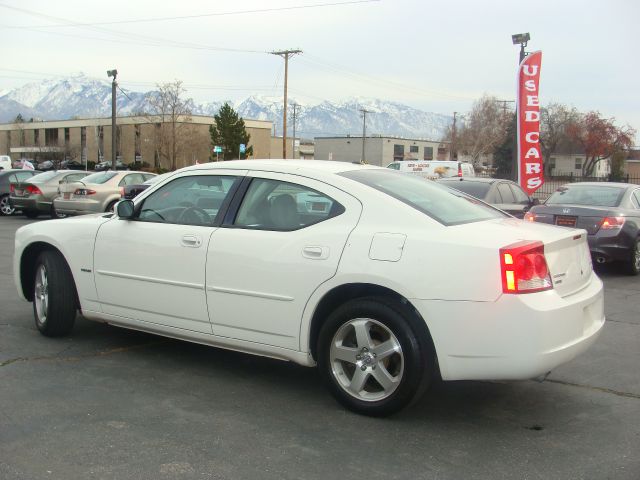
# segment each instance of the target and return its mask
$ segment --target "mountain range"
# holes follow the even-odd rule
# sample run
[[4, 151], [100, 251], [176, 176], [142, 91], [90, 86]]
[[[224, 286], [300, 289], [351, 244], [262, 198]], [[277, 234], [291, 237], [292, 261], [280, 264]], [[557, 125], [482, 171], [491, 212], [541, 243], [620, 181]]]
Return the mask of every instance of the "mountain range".
[[[428, 112], [398, 103], [379, 99], [354, 98], [341, 102], [324, 101], [314, 105], [299, 103], [296, 115], [296, 137], [362, 135], [362, 116], [360, 109], [365, 109], [369, 112], [366, 119], [368, 135], [382, 135], [439, 140], [452, 122], [451, 116]], [[19, 113], [24, 119], [59, 120], [75, 118], [107, 117], [111, 115], [111, 83], [94, 79], [81, 74], [27, 84], [9, 91], [0, 92], [0, 122], [12, 122]], [[273, 121], [276, 135], [282, 135], [282, 98], [253, 95], [241, 100], [229, 102], [242, 118]], [[117, 93], [118, 115], [129, 115], [145, 110], [147, 95], [152, 92], [119, 91]], [[215, 100], [200, 104], [193, 103], [193, 115], [215, 115], [225, 100]], [[288, 135], [292, 133], [292, 105], [296, 100], [291, 98], [289, 106]]]

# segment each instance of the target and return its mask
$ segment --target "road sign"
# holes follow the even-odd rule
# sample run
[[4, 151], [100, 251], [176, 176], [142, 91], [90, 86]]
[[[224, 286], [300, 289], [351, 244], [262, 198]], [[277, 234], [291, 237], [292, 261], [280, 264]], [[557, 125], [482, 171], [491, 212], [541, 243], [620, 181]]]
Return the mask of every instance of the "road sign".
[[245, 144], [241, 144], [240, 143], [239, 148], [240, 153], [245, 153], [246, 151], [246, 146]]
[[220, 146], [214, 146], [213, 151], [213, 153], [219, 154], [217, 153], [222, 153], [222, 147]]

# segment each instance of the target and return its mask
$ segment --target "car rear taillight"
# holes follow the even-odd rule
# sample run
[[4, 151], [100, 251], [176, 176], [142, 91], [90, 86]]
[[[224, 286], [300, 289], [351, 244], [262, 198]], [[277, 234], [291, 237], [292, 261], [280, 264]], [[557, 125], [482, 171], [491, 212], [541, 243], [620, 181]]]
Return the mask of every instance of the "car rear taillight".
[[532, 222], [534, 222], [536, 218], [536, 216], [534, 213], [530, 212], [526, 212], [524, 216], [524, 220]]
[[462, 163], [458, 162], [458, 170], [457, 175], [458, 177], [462, 177], [463, 175], [461, 164]]
[[27, 185], [26, 190], [29, 194], [38, 195], [42, 195], [42, 191], [37, 186], [33, 185]]
[[625, 221], [625, 217], [617, 216], [619, 217], [605, 217], [602, 221], [600, 228], [604, 230], [621, 229], [624, 225]]
[[86, 195], [91, 195], [96, 194], [96, 191], [94, 190], [84, 188], [80, 188], [75, 190], [74, 195], [81, 195], [79, 196]]
[[15, 193], [15, 186], [14, 184], [10, 184], [10, 192], [11, 194]]
[[503, 293], [515, 294], [524, 293], [532, 293], [552, 289], [553, 287], [544, 252], [544, 246], [542, 242], [536, 241], [522, 241], [500, 249], [500, 259]]

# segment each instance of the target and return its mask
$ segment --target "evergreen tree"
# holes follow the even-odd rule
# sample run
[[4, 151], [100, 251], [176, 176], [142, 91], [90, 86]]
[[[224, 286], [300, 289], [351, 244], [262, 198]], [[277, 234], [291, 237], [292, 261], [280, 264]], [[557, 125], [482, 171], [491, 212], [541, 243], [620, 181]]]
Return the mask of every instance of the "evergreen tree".
[[[209, 129], [211, 138], [212, 146], [221, 146], [223, 150], [221, 160], [229, 160], [239, 158], [239, 145], [243, 144], [247, 145], [247, 149], [242, 155], [243, 159], [253, 155], [253, 147], [248, 147], [250, 136], [246, 131], [244, 122], [229, 104], [225, 103], [220, 109], [217, 115], [214, 116], [215, 120], [215, 125], [211, 125]], [[212, 161], [216, 161], [216, 155], [214, 152], [211, 157]]]
[[517, 173], [513, 171], [513, 160], [517, 154], [516, 137], [517, 124], [516, 123], [516, 117], [514, 114], [507, 127], [506, 136], [500, 145], [498, 145], [493, 154], [493, 161], [496, 172], [495, 176], [499, 178], [514, 179]]

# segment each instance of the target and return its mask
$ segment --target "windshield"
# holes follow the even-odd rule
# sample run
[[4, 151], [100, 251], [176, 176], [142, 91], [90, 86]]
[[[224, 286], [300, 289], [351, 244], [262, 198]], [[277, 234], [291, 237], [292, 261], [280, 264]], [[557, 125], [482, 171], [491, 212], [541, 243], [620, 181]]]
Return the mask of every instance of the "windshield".
[[388, 169], [386, 170], [360, 170], [345, 172], [341, 175], [376, 189], [422, 212], [439, 222], [447, 226], [480, 221], [496, 218], [503, 218], [508, 215], [479, 202], [475, 199], [464, 194], [440, 185], [435, 182], [416, 176], [402, 174]]
[[29, 183], [39, 184], [44, 183], [58, 176], [59, 174], [60, 173], [53, 171], [49, 171], [51, 172], [46, 172], [38, 174], [34, 176], [29, 179]]
[[614, 207], [619, 206], [621, 200], [624, 193], [624, 188], [613, 186], [587, 185], [570, 185], [561, 187], [548, 198], [545, 205], [564, 204], [595, 206]]
[[85, 177], [80, 181], [86, 184], [90, 183], [95, 184], [104, 184], [118, 174], [115, 172], [109, 171], [107, 172], [101, 172], [92, 174]]
[[476, 198], [483, 199], [485, 198], [492, 184], [485, 182], [479, 182], [459, 180], [455, 179], [457, 180], [451, 181], [443, 181], [437, 182], [443, 185], [455, 189], [470, 195]]

